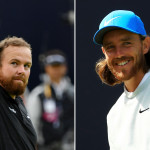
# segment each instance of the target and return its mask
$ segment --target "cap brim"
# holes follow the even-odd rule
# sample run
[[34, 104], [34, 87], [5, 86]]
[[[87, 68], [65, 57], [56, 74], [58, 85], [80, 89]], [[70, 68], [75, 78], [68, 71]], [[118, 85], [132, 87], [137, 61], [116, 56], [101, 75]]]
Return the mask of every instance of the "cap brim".
[[[141, 33], [139, 33], [134, 31], [133, 30], [121, 27], [113, 26], [108, 26], [110, 27], [105, 27], [101, 29], [96, 32], [93, 38], [94, 43], [100, 45], [104, 44], [103, 43], [103, 38], [106, 33], [113, 30], [119, 29], [123, 29], [128, 31], [131, 32], [138, 34], [139, 34]], [[146, 36], [146, 34], [144, 35], [140, 34], [143, 35], [141, 36]]]
[[[106, 33], [113, 30], [118, 29], [119, 29], [119, 27], [109, 26], [111, 27], [106, 27], [97, 31], [94, 36], [93, 39], [94, 43], [100, 45], [102, 45], [103, 41], [103, 38]], [[121, 29], [121, 28], [120, 27], [120, 29]]]

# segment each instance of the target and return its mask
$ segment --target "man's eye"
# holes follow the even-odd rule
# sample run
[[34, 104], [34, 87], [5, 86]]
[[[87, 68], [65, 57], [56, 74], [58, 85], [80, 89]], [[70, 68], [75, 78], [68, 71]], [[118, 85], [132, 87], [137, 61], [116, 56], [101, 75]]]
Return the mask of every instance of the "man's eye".
[[17, 65], [17, 63], [15, 62], [10, 63], [13, 65]]
[[108, 45], [105, 49], [107, 50], [105, 51], [108, 51], [114, 48], [114, 47], [115, 46], [111, 45], [109, 47]]
[[23, 66], [26, 68], [31, 68], [31, 65], [27, 65], [29, 64]]
[[124, 42], [123, 45], [130, 45], [132, 43], [130, 42]]

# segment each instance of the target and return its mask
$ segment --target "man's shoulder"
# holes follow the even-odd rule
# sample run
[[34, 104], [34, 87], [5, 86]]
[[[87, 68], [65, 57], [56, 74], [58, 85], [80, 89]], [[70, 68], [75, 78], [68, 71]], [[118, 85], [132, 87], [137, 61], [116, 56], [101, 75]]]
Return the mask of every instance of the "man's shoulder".
[[108, 113], [107, 118], [111, 118], [113, 114], [118, 113], [118, 110], [122, 108], [121, 107], [123, 104], [125, 97], [126, 97], [124, 92], [123, 92], [114, 104], [111, 108], [109, 112]]
[[6, 92], [3, 87], [0, 86], [0, 95], [3, 95], [4, 92], [6, 95]]
[[6, 104], [7, 102], [10, 98], [9, 94], [0, 86], [0, 104]]

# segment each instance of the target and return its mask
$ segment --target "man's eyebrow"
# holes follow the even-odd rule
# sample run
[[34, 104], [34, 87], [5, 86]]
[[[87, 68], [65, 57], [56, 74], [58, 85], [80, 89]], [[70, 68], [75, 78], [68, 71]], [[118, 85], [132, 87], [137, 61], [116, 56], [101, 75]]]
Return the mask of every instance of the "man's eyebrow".
[[[119, 40], [121, 41], [129, 41], [133, 39], [133, 37], [131, 36], [126, 36], [128, 37], [124, 37]], [[114, 42], [108, 42], [106, 41], [103, 45], [103, 47], [107, 46], [112, 44]]]
[[130, 36], [126, 37], [125, 37], [120, 40], [122, 41], [128, 41], [132, 39], [134, 39]]
[[[22, 62], [20, 60], [16, 59], [12, 59], [9, 61], [13, 62], [11, 61]], [[26, 63], [25, 61], [25, 64], [29, 64], [32, 65], [32, 62], [31, 61], [27, 61]]]
[[105, 42], [103, 45], [103, 47], [105, 47], [112, 44], [112, 42]]
[[18, 59], [10, 59], [10, 61], [13, 61], [20, 62]]

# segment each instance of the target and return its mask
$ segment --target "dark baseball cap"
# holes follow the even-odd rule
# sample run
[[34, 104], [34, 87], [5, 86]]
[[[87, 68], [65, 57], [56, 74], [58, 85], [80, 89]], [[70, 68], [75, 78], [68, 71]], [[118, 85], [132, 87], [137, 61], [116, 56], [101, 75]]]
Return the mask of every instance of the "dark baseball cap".
[[99, 29], [95, 34], [93, 38], [94, 43], [99, 45], [102, 44], [104, 35], [108, 32], [117, 29], [123, 29], [134, 33], [139, 34], [143, 36], [147, 36], [146, 31], [144, 27], [144, 25], [142, 21], [139, 16], [137, 16], [134, 12], [126, 10], [115, 10], [108, 14], [101, 22], [99, 26]]

